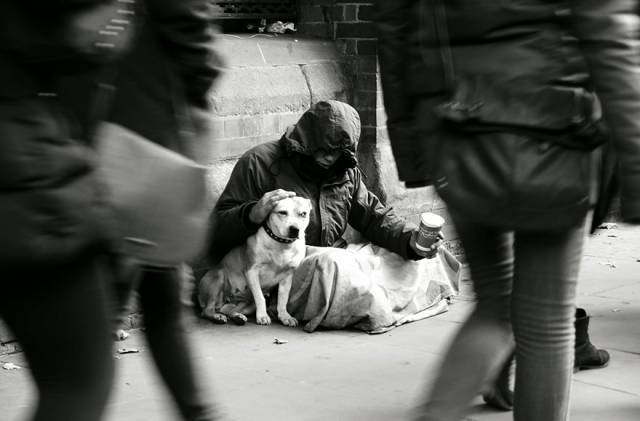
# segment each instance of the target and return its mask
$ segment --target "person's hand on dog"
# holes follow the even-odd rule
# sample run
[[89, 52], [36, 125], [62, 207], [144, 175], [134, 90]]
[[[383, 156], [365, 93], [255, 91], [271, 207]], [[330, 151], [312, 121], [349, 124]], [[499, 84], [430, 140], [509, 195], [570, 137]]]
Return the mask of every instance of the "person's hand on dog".
[[295, 192], [288, 191], [281, 189], [270, 191], [264, 194], [260, 200], [254, 205], [249, 214], [249, 219], [255, 224], [262, 224], [280, 200], [291, 197], [296, 196]]
[[441, 231], [438, 235], [438, 240], [430, 246], [428, 250], [423, 250], [419, 249], [416, 245], [416, 240], [419, 233], [419, 230], [416, 229], [412, 234], [409, 244], [412, 250], [419, 256], [429, 259], [434, 258], [437, 254], [439, 249], [443, 244], [444, 240], [444, 236]]

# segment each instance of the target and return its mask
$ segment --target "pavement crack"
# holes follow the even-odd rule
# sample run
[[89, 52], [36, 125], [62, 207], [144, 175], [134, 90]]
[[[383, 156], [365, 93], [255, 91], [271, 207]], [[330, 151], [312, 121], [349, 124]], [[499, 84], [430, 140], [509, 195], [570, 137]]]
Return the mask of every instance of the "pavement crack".
[[635, 393], [607, 386], [602, 385], [600, 384], [588, 382], [581, 380], [579, 380], [574, 377], [575, 382], [600, 388], [624, 394], [629, 396], [640, 397], [640, 395]]
[[633, 355], [640, 356], [640, 352], [629, 351], [621, 349], [614, 348], [608, 347], [608, 349], [618, 352]]

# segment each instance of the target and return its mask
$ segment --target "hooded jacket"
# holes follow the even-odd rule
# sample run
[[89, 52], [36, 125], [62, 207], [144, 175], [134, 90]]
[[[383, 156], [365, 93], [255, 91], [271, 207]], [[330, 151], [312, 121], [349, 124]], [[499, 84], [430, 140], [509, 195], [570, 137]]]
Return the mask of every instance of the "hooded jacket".
[[[451, 101], [453, 93], [491, 95], [501, 91], [520, 99], [499, 110], [490, 110], [491, 117], [504, 120], [503, 132], [525, 125], [534, 130], [557, 129], [558, 133], [577, 131], [604, 117], [618, 159], [623, 218], [640, 220], [640, 66], [638, 0], [548, 0], [490, 1], [449, 0], [418, 1], [377, 1], [377, 22], [379, 41], [379, 58], [389, 134], [400, 177], [409, 187], [430, 184], [429, 141], [442, 130], [438, 107]], [[457, 117], [473, 120], [488, 104], [476, 103], [464, 109], [459, 102], [449, 102], [459, 107]], [[588, 141], [591, 136], [585, 136], [578, 141]]]
[[[249, 211], [265, 193], [279, 188], [292, 191], [311, 200], [313, 208], [306, 234], [306, 244], [316, 246], [333, 246], [340, 240], [349, 224], [376, 245], [386, 248], [406, 258], [417, 258], [411, 252], [408, 245], [414, 227], [395, 214], [391, 208], [382, 204], [378, 198], [366, 188], [356, 162], [356, 147], [360, 134], [360, 120], [356, 111], [349, 105], [336, 101], [323, 101], [316, 104], [303, 114], [296, 124], [288, 128], [280, 140], [261, 144], [246, 152], [236, 163], [229, 180], [213, 211], [213, 227], [211, 241], [211, 258], [215, 263], [234, 247], [241, 244], [260, 227], [249, 220]], [[325, 172], [314, 164], [313, 153], [319, 149], [343, 151], [341, 155], [331, 168]]]

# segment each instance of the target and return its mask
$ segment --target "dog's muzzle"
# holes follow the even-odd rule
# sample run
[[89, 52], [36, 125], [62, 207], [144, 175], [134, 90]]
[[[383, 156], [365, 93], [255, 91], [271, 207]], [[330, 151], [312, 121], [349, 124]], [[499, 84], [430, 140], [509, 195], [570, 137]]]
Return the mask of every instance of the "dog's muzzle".
[[298, 238], [299, 236], [300, 231], [299, 228], [292, 226], [290, 226], [289, 229], [289, 238]]

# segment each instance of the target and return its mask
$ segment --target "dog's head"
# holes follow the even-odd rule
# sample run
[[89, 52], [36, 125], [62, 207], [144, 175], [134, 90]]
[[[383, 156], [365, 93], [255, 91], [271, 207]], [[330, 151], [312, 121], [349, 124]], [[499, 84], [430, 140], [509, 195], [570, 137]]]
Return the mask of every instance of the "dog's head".
[[268, 217], [268, 224], [271, 230], [278, 236], [291, 239], [298, 238], [304, 238], [304, 234], [309, 222], [311, 207], [311, 200], [302, 197], [297, 196], [283, 199], [278, 202]]

